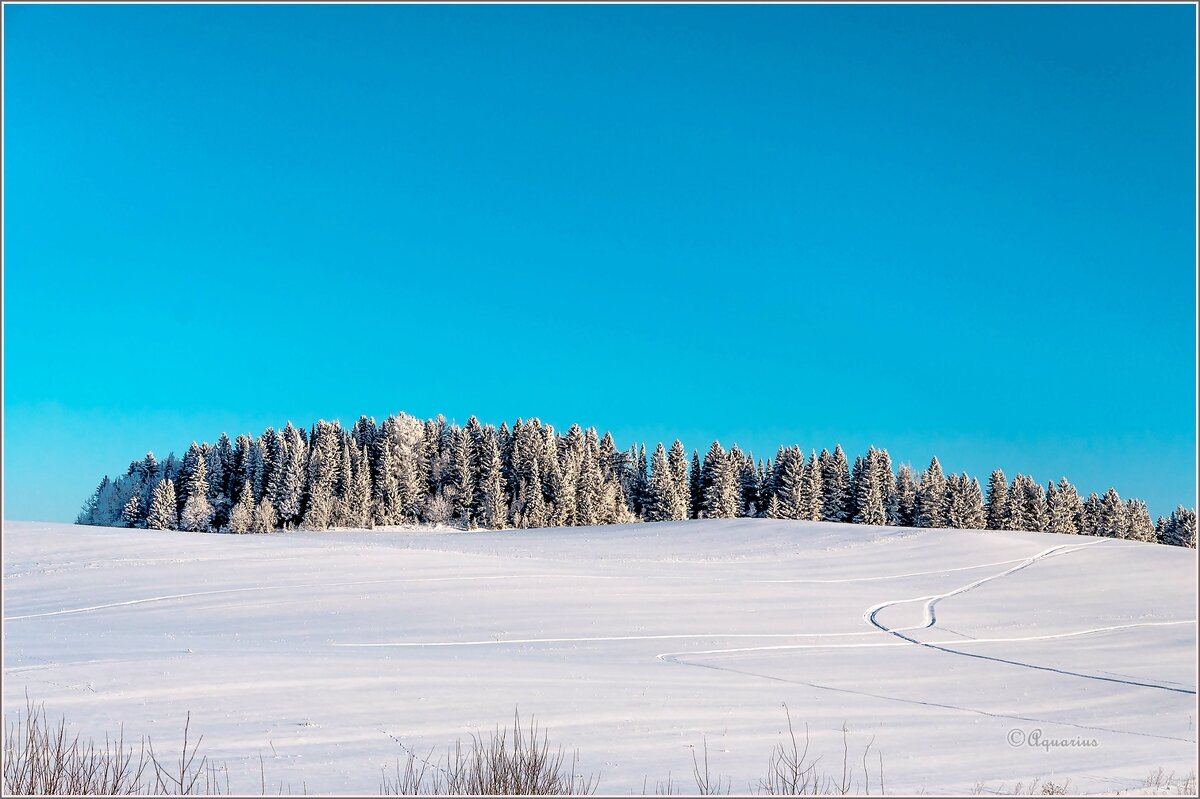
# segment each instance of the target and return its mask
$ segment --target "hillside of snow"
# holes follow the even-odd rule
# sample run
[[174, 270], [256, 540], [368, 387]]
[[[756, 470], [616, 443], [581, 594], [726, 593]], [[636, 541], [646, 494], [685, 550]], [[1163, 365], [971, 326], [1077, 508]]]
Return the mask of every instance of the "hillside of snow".
[[744, 793], [761, 777], [786, 724], [785, 703], [801, 736], [806, 724], [819, 770], [841, 775], [844, 724], [853, 766], [868, 743], [881, 754], [888, 793], [968, 792], [1037, 779], [1069, 780], [1072, 790], [1106, 792], [1138, 787], [1152, 770], [1191, 772], [1196, 762], [1196, 551], [1110, 539], [1025, 533], [902, 529], [756, 518], [503, 532], [343, 531], [238, 536], [9, 522], [3, 524], [4, 712], [10, 720], [28, 696], [87, 735], [149, 733], [158, 749], [176, 749], [187, 712], [205, 754], [229, 765], [232, 790], [258, 793], [260, 753], [269, 785], [317, 793], [375, 793], [405, 746], [422, 753], [511, 722], [515, 708], [536, 719], [554, 744], [579, 751], [579, 769], [598, 774], [600, 793], [650, 792], [670, 775], [677, 790], [692, 791], [692, 756], [707, 741], [709, 769]]

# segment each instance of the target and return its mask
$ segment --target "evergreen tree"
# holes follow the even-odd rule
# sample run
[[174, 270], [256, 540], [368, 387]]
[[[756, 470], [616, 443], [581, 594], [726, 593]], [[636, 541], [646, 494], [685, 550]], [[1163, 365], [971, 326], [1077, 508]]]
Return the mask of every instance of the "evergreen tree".
[[372, 528], [372, 515], [371, 500], [373, 488], [368, 447], [364, 444], [359, 450], [351, 450], [351, 478], [343, 503], [343, 525], [352, 528]]
[[[255, 447], [252, 438], [247, 435], [239, 435], [234, 442], [234, 449], [233, 462], [229, 479], [229, 484], [231, 491], [231, 498], [234, 503], [240, 502], [242, 490], [247, 482], [251, 480], [251, 475], [250, 471]], [[253, 486], [251, 490], [253, 495]]]
[[1193, 548], [1197, 548], [1197, 518], [1196, 511], [1179, 505], [1164, 521], [1160, 542], [1169, 545]]
[[294, 427], [289, 422], [282, 433], [283, 441], [283, 448], [279, 455], [282, 465], [276, 507], [279, 523], [286, 529], [290, 529], [300, 521], [304, 511], [307, 465], [307, 444], [301, 431]]
[[507, 509], [500, 453], [496, 437], [486, 432], [482, 437], [481, 464], [481, 481], [482, 499], [480, 509], [479, 524], [485, 528], [498, 530], [506, 528]]
[[945, 509], [947, 482], [938, 459], [934, 457], [922, 476], [916, 492], [915, 506], [915, 526], [923, 528], [940, 528], [946, 526]]
[[856, 458], [855, 471], [856, 475], [852, 480], [857, 495], [854, 505], [857, 511], [853, 521], [858, 524], [887, 525], [887, 518], [885, 500], [885, 481], [880, 453], [871, 446], [866, 458]]
[[881, 494], [884, 512], [882, 524], [895, 525], [898, 514], [898, 501], [896, 476], [892, 469], [890, 455], [886, 449], [878, 449], [872, 462], [873, 478], [879, 486]]
[[209, 500], [214, 512], [212, 526], [214, 530], [221, 530], [226, 526], [231, 506], [229, 480], [234, 454], [228, 434], [221, 433], [216, 445], [208, 449], [206, 453], [207, 479], [209, 487]]
[[1131, 499], [1126, 502], [1126, 522], [1127, 526], [1124, 537], [1131, 540], [1151, 543], [1156, 541], [1156, 536], [1153, 521], [1152, 523], [1145, 501], [1138, 499]]
[[865, 499], [869, 481], [865, 459], [861, 456], [856, 456], [854, 463], [850, 468], [849, 489], [847, 496], [846, 513], [847, 522], [858, 523], [859, 513], [859, 501]]
[[142, 520], [141, 509], [141, 497], [137, 494], [133, 494], [124, 506], [122, 513], [122, 519], [125, 527], [131, 528], [140, 526]]
[[1002, 470], [996, 469], [991, 474], [989, 481], [986, 514], [987, 529], [994, 530], [1004, 530], [1009, 517], [1008, 504], [1008, 488], [1006, 478]]
[[85, 525], [97, 525], [101, 523], [99, 519], [100, 497], [109, 490], [110, 481], [107, 475], [105, 475], [95, 490], [85, 503], [77, 517], [76, 524]]
[[[376, 524], [386, 526], [399, 524], [402, 519], [403, 508], [399, 482], [397, 476], [398, 469], [390, 437], [385, 435], [377, 435], [375, 439], [375, 461], [373, 495], [373, 516]], [[463, 495], [470, 496], [471, 485], [469, 481], [464, 488], [461, 483], [455, 486], [457, 499], [456, 514], [469, 513], [469, 502], [463, 501]], [[460, 446], [465, 446], [465, 441], [460, 437]]]
[[822, 509], [822, 520], [838, 522], [850, 521], [848, 510], [850, 505], [849, 494], [849, 467], [845, 454], [838, 444], [833, 454], [829, 455], [825, 450], [821, 455]]
[[1040, 485], [1029, 476], [1018, 474], [1013, 480], [1008, 490], [1007, 517], [1005, 529], [1016, 531], [1045, 532], [1048, 522], [1047, 504]]
[[208, 499], [209, 493], [207, 481], [207, 467], [206, 460], [202, 457], [196, 460], [188, 482], [188, 492], [179, 521], [182, 530], [197, 532], [208, 532], [211, 528], [213, 517], [213, 509]]
[[340, 429], [337, 425], [320, 420], [313, 428], [310, 438], [306, 482], [306, 508], [302, 526], [310, 530], [325, 530], [332, 524], [335, 510], [335, 489], [338, 481], [341, 458], [341, 442]]
[[782, 511], [777, 494], [771, 494], [768, 499], [766, 511], [766, 517], [772, 519], [777, 519], [786, 518], [782, 515]]
[[269, 533], [278, 528], [278, 520], [274, 505], [270, 497], [265, 494], [256, 505], [252, 523], [251, 532], [258, 533]]
[[146, 521], [147, 528], [158, 530], [173, 530], [178, 528], [179, 524], [175, 494], [174, 483], [168, 478], [163, 478], [154, 488]]
[[1046, 491], [1046, 532], [1073, 535], [1079, 533], [1078, 519], [1081, 508], [1081, 503], [1075, 488], [1063, 477], [1057, 486], [1052, 482], [1048, 483]]
[[705, 472], [703, 480], [706, 487], [703, 510], [705, 518], [734, 518], [737, 512], [738, 477], [732, 460], [719, 443], [715, 441], [706, 455], [703, 468]]
[[693, 450], [689, 478], [689, 518], [700, 518], [703, 513], [704, 499], [703, 476], [703, 469], [697, 451]]
[[561, 456], [556, 452], [549, 458], [547, 480], [544, 487], [548, 506], [548, 526], [555, 527], [565, 526], [573, 523], [575, 511], [575, 490], [573, 481], [569, 481], [561, 460], [569, 457], [569, 453], [564, 450]]
[[1100, 502], [1097, 534], [1104, 537], [1121, 538], [1125, 535], [1128, 527], [1126, 506], [1121, 500], [1115, 489], [1110, 487]]
[[775, 471], [775, 495], [779, 514], [777, 518], [794, 519], [802, 519], [811, 518], [808, 514], [810, 496], [806, 496], [804, 483], [805, 473], [804, 456], [797, 447], [781, 449], [777, 455]]
[[203, 458], [203, 453], [196, 441], [192, 441], [182, 460], [178, 477], [176, 483], [176, 494], [178, 506], [177, 511], [182, 513], [183, 505], [191, 494], [191, 485], [192, 477], [196, 470], [197, 463]]
[[675, 488], [663, 445], [659, 442], [651, 459], [649, 483], [647, 489], [645, 506], [643, 511], [645, 520], [649, 522], [666, 521], [672, 519], [675, 502], [674, 492]]
[[751, 517], [759, 515], [760, 506], [761, 502], [759, 496], [760, 487], [758, 474], [752, 456], [743, 454], [735, 443], [731, 449], [730, 457], [738, 483], [737, 516], [742, 517]]
[[911, 527], [916, 525], [916, 509], [917, 483], [911, 465], [903, 464], [899, 467], [896, 482], [896, 515], [889, 523], [899, 526]]
[[227, 527], [228, 532], [236, 534], [242, 534], [250, 532], [253, 526], [255, 505], [253, 497], [253, 491], [250, 483], [247, 479], [243, 484], [238, 501], [232, 509]]
[[1101, 535], [1100, 528], [1101, 504], [1099, 498], [1095, 492], [1092, 492], [1084, 504], [1081, 517], [1080, 528], [1081, 534], [1095, 536]]
[[[823, 501], [824, 491], [822, 473], [815, 450], [813, 451], [807, 463], [803, 464], [803, 470], [800, 497], [799, 518], [811, 521], [819, 521], [824, 518]], [[798, 448], [795, 457], [803, 463], [803, 454]]]
[[[650, 477], [645, 445], [641, 444], [638, 450], [635, 460], [634, 480], [630, 491], [633, 502], [633, 512], [639, 517], [644, 517], [646, 505], [648, 501], [649, 481]], [[666, 466], [665, 453], [664, 455], [664, 467]], [[665, 475], [668, 479], [669, 486], [669, 475]]]
[[[986, 515], [981, 486], [976, 478], [971, 478], [969, 484], [966, 488], [966, 512], [965, 525], [966, 529], [983, 530], [986, 525]], [[964, 472], [962, 479], [966, 480], [967, 476]]]
[[669, 470], [672, 489], [670, 496], [671, 500], [669, 520], [683, 520], [689, 518], [691, 511], [691, 493], [686, 452], [681, 442], [677, 438], [672, 445], [668, 454], [667, 465]]

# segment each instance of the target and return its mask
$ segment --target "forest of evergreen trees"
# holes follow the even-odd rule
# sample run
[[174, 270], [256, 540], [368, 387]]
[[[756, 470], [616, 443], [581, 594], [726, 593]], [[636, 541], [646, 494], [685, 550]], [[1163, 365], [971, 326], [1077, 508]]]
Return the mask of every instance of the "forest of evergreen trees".
[[564, 436], [536, 419], [491, 427], [471, 417], [463, 428], [440, 417], [424, 422], [401, 413], [380, 424], [362, 416], [350, 430], [321, 420], [308, 431], [290, 425], [254, 437], [221, 435], [215, 445], [193, 443], [181, 460], [170, 454], [162, 463], [149, 453], [114, 481], [105, 476], [76, 518], [80, 524], [237, 533], [427, 523], [491, 529], [546, 527], [747, 516], [905, 526], [1038, 531], [1122, 538], [1196, 548], [1196, 511], [1182, 506], [1154, 523], [1143, 500], [1122, 500], [1114, 489], [1083, 498], [1067, 479], [1044, 486], [1019, 473], [1009, 482], [999, 469], [991, 473], [985, 497], [979, 481], [966, 474], [945, 475], [936, 456], [919, 476], [906, 464], [894, 470], [887, 450], [872, 448], [851, 465], [841, 447], [807, 455], [798, 447], [783, 447], [767, 462], [714, 441], [702, 457], [694, 450], [690, 458], [678, 439], [667, 450], [660, 442], [648, 458], [644, 446], [618, 451], [611, 435], [573, 425]]

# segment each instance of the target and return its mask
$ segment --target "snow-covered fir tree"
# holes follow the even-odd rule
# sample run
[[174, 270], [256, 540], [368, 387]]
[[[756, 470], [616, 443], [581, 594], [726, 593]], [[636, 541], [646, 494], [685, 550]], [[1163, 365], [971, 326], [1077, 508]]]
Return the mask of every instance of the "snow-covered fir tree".
[[497, 437], [491, 429], [486, 428], [482, 437], [480, 460], [481, 464], [480, 484], [481, 498], [478, 524], [489, 529], [505, 529], [508, 516], [507, 512], [506, 493], [504, 487], [500, 452]]
[[1145, 542], [1155, 542], [1157, 537], [1154, 524], [1151, 520], [1146, 503], [1139, 499], [1131, 499], [1126, 502], [1126, 531], [1124, 537], [1131, 540]]
[[1160, 543], [1176, 546], [1189, 547], [1193, 549], [1197, 548], [1197, 515], [1195, 510], [1186, 508], [1180, 505], [1164, 520], [1159, 535]]
[[689, 474], [689, 518], [699, 518], [703, 515], [704, 501], [703, 468], [697, 450], [693, 450]]
[[705, 518], [733, 518], [737, 515], [738, 499], [738, 474], [740, 467], [721, 446], [719, 442], [713, 442], [705, 458], [703, 467], [705, 471], [703, 481], [705, 485], [705, 493], [703, 511]]
[[229, 533], [240, 534], [252, 532], [255, 506], [252, 489], [249, 480], [244, 480], [239, 499], [231, 511], [229, 521], [226, 529]]
[[940, 462], [935, 456], [928, 467], [923, 473], [917, 489], [914, 510], [914, 518], [915, 526], [924, 528], [945, 527], [947, 481], [943, 473]]
[[824, 492], [822, 472], [815, 451], [811, 452], [808, 460], [804, 461], [802, 453], [797, 446], [797, 456], [803, 463], [803, 471], [800, 495], [799, 514], [798, 518], [811, 521], [821, 521], [824, 517], [823, 500]]
[[793, 519], [803, 519], [810, 518], [806, 512], [808, 508], [804, 492], [805, 462], [804, 457], [799, 447], [779, 448], [775, 461], [773, 482], [775, 489], [778, 518]]
[[127, 502], [124, 507], [122, 513], [122, 519], [124, 526], [132, 528], [140, 526], [142, 521], [141, 504], [141, 496], [135, 493]]
[[1083, 509], [1082, 502], [1075, 487], [1063, 477], [1058, 484], [1048, 483], [1046, 493], [1047, 523], [1046, 532], [1061, 534], [1079, 534], [1081, 517]]
[[644, 519], [649, 522], [667, 521], [672, 519], [675, 502], [675, 488], [665, 449], [661, 442], [656, 447], [650, 461], [650, 472], [644, 510]]
[[896, 512], [895, 519], [889, 522], [900, 526], [916, 526], [916, 515], [917, 481], [913, 469], [909, 464], [905, 463], [899, 467], [896, 480]]
[[688, 462], [685, 448], [677, 438], [673, 443], [668, 454], [667, 462], [672, 486], [669, 520], [683, 520], [689, 518], [691, 510], [691, 490], [689, 481]]
[[1092, 491], [1084, 503], [1082, 513], [1080, 519], [1080, 534], [1087, 535], [1095, 536], [1100, 535], [1100, 511], [1101, 505], [1100, 500], [1096, 493]]
[[179, 525], [182, 530], [196, 532], [208, 532], [211, 528], [214, 512], [208, 498], [207, 467], [206, 459], [200, 456], [195, 461], [187, 482], [187, 494], [179, 520]]
[[303, 516], [307, 470], [307, 445], [298, 429], [289, 422], [282, 433], [283, 441], [283, 449], [279, 455], [281, 462], [281, 474], [275, 506], [279, 522], [286, 529], [290, 529], [300, 522]]
[[822, 520], [838, 522], [851, 520], [848, 514], [850, 505], [849, 466], [846, 456], [841, 447], [837, 445], [832, 455], [823, 449], [820, 458], [820, 467], [822, 487]]
[[987, 529], [994, 530], [1004, 530], [1008, 519], [1008, 486], [1006, 476], [1002, 470], [996, 469], [991, 474], [989, 479], [985, 509]]
[[173, 530], [178, 528], [179, 524], [174, 485], [173, 481], [168, 478], [162, 478], [153, 490], [146, 520], [147, 529], [162, 530]]
[[[852, 480], [857, 497], [854, 504], [856, 511], [854, 522], [860, 524], [884, 525], [888, 523], [886, 502], [889, 491], [884, 475], [883, 454], [871, 446], [865, 458], [856, 459], [856, 477]], [[886, 469], [890, 476], [890, 468]]]
[[1097, 523], [1097, 535], [1112, 538], [1124, 538], [1128, 526], [1126, 505], [1121, 500], [1116, 490], [1110, 487], [1100, 501], [1099, 513]]

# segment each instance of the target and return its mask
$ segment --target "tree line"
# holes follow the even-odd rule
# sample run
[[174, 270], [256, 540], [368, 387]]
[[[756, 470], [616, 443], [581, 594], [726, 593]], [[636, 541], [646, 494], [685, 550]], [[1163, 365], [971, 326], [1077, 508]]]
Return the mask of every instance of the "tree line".
[[1031, 531], [1112, 537], [1196, 548], [1196, 511], [1182, 506], [1153, 522], [1143, 500], [1122, 500], [1114, 488], [1084, 498], [1066, 478], [1044, 486], [1020, 473], [1009, 482], [1001, 469], [991, 472], [985, 497], [979, 481], [965, 473], [945, 475], [936, 456], [919, 476], [905, 463], [894, 470], [887, 450], [873, 448], [850, 464], [841, 447], [808, 454], [796, 446], [780, 448], [774, 458], [756, 461], [752, 454], [714, 442], [702, 457], [676, 440], [668, 449], [660, 442], [648, 458], [644, 444], [619, 451], [611, 435], [573, 425], [564, 435], [536, 419], [485, 427], [473, 416], [461, 427], [440, 417], [425, 422], [400, 413], [381, 423], [363, 416], [348, 431], [335, 422], [319, 421], [308, 430], [288, 424], [281, 430], [267, 429], [259, 437], [221, 435], [215, 445], [192, 443], [182, 460], [172, 454], [160, 463], [150, 452], [113, 481], [106, 475], [80, 511], [77, 524], [238, 533], [299, 529], [358, 528], [423, 523], [494, 529], [613, 524], [707, 518], [760, 517], [900, 526]]

